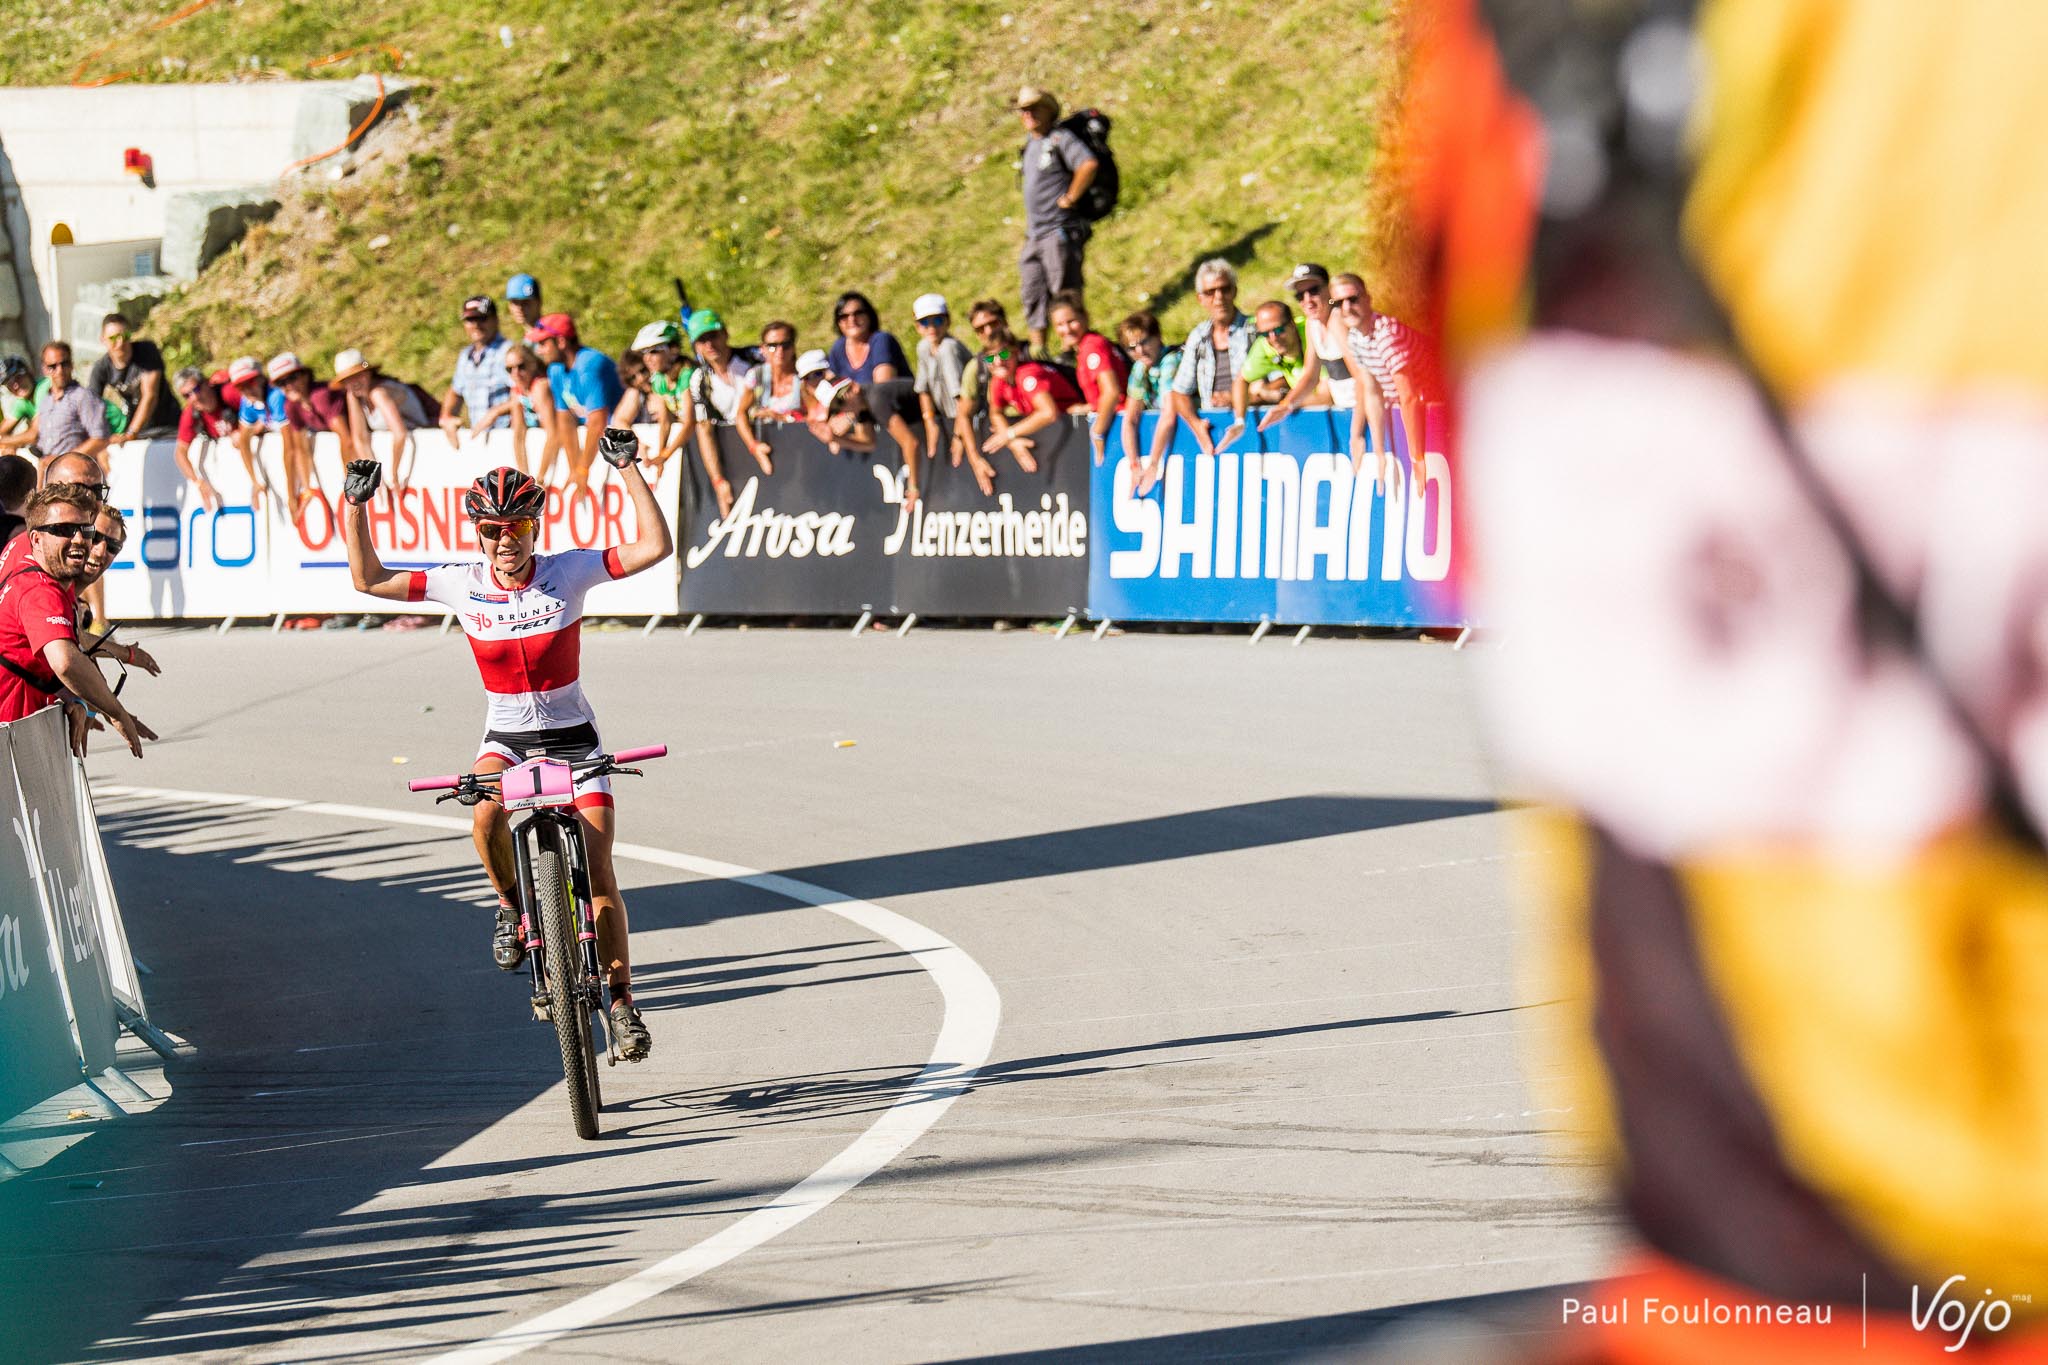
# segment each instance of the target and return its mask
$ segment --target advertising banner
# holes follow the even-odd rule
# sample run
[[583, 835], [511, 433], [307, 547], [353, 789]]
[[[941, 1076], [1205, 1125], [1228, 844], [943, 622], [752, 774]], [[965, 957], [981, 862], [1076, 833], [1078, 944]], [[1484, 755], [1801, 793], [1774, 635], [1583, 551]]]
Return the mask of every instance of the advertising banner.
[[61, 708], [52, 706], [4, 727], [14, 772], [17, 813], [10, 818], [10, 835], [26, 860], [62, 974], [75, 1027], [79, 1054], [93, 1075], [114, 1064], [117, 1023], [107, 957], [73, 797], [72, 759]]
[[12, 1116], [80, 1082], [79, 1054], [70, 1028], [60, 976], [58, 945], [51, 935], [39, 884], [40, 857], [33, 845], [34, 832], [23, 809], [6, 733], [13, 726], [0, 726], [0, 811], [6, 814], [8, 828], [0, 833], [0, 1047], [6, 1058], [0, 1069], [0, 1120]]
[[148, 1014], [106, 858], [89, 783], [83, 763], [75, 759], [69, 764], [72, 778], [75, 826], [81, 837], [88, 886], [100, 928], [111, 989], [116, 1000], [139, 1015]]
[[[278, 437], [271, 435], [258, 448], [258, 481], [252, 484], [238, 452], [226, 442], [196, 442], [191, 457], [221, 494], [221, 505], [210, 510], [176, 468], [174, 442], [120, 447], [111, 459], [110, 498], [129, 520], [129, 541], [106, 577], [108, 615], [115, 619], [258, 617], [279, 613], [402, 613], [422, 608], [377, 600], [352, 590], [340, 529], [342, 462], [338, 438], [320, 433], [313, 448], [317, 497], [291, 519], [284, 494], [287, 485]], [[406, 488], [396, 492], [390, 480], [369, 507], [373, 537], [387, 567], [426, 567], [479, 554], [461, 503], [462, 490], [488, 468], [516, 464], [510, 431], [467, 437], [454, 449], [437, 427], [413, 432], [403, 466]], [[596, 461], [588, 489], [568, 490], [566, 462], [558, 458], [548, 480], [550, 491], [539, 540], [541, 551], [607, 546], [635, 535], [635, 509], [610, 466]], [[592, 590], [588, 605], [594, 615], [670, 615], [678, 608], [674, 569], [664, 566]], [[672, 461], [654, 491], [673, 527], [678, 511], [679, 461]], [[380, 459], [387, 459], [391, 436], [375, 432], [371, 439]], [[540, 441], [531, 436], [529, 448], [537, 459]]]
[[682, 610], [723, 615], [855, 615], [867, 609], [883, 615], [964, 616], [1060, 615], [1085, 605], [1089, 536], [1087, 442], [1063, 422], [1038, 437], [1035, 473], [1025, 473], [1008, 454], [996, 456], [997, 488], [984, 495], [964, 463], [956, 469], [947, 456], [927, 460], [921, 472], [922, 502], [905, 507], [900, 455], [885, 433], [873, 455], [847, 449], [835, 455], [803, 426], [763, 428], [773, 453], [767, 473], [728, 428], [719, 431], [721, 465], [735, 492], [732, 513], [721, 519], [701, 464], [692, 460], [685, 502], [691, 528], [683, 558]]
[[[1403, 471], [1390, 491], [1376, 490], [1370, 459], [1359, 477], [1352, 474], [1347, 411], [1315, 410], [1293, 414], [1264, 433], [1248, 431], [1224, 451], [1204, 456], [1184, 424], [1175, 431], [1161, 478], [1141, 494], [1134, 487], [1135, 471], [1112, 436], [1118, 460], [1093, 469], [1092, 503], [1099, 535], [1090, 559], [1089, 611], [1098, 618], [1410, 626], [1452, 626], [1464, 623], [1454, 570], [1452, 469], [1442, 452], [1429, 450], [1417, 479], [1396, 420], [1394, 446]], [[1157, 417], [1148, 414], [1141, 428], [1141, 451], [1149, 452]], [[1211, 413], [1212, 431], [1223, 433], [1230, 416]]]

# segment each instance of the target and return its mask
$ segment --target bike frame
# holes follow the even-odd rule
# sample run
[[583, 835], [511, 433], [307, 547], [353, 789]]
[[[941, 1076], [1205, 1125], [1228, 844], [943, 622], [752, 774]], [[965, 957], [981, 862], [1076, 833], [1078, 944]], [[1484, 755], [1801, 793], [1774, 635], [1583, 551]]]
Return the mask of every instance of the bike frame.
[[[539, 1018], [552, 1006], [553, 989], [546, 977], [543, 931], [532, 875], [541, 840], [553, 835], [570, 876], [570, 898], [575, 911], [580, 953], [583, 959], [586, 988], [593, 996], [583, 1004], [602, 1017], [604, 980], [597, 953], [593, 898], [591, 894], [587, 857], [578, 816], [573, 807], [545, 807], [532, 811], [512, 827], [518, 897], [533, 989], [532, 1003]], [[607, 1023], [605, 1033], [608, 1065], [616, 1062]]]

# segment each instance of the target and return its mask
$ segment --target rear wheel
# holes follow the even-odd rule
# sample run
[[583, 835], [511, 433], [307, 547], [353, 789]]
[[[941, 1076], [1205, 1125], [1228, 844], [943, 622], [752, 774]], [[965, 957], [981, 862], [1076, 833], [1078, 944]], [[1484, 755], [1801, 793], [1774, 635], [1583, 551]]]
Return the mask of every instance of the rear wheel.
[[541, 919], [552, 1019], [558, 1040], [574, 1126], [579, 1138], [597, 1138], [599, 1100], [590, 1015], [587, 1004], [587, 979], [565, 862], [554, 831], [545, 831], [534, 862], [533, 883]]

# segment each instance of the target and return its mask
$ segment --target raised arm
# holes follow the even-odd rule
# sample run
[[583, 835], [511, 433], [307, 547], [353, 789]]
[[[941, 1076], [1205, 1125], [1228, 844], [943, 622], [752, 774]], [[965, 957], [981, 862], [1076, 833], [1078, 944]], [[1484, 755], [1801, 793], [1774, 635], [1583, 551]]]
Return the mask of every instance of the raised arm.
[[673, 537], [654, 493], [639, 466], [639, 438], [628, 428], [613, 428], [601, 431], [598, 451], [625, 485], [634, 505], [636, 520], [635, 540], [616, 548], [621, 568], [627, 577], [668, 559], [673, 551]]
[[108, 717], [125, 739], [132, 753], [139, 758], [143, 756], [141, 744], [144, 739], [155, 740], [158, 736], [129, 712], [120, 702], [98, 668], [72, 639], [51, 640], [42, 650], [44, 660], [65, 687], [94, 710]]
[[347, 466], [344, 483], [343, 537], [355, 590], [387, 600], [409, 601], [411, 578], [409, 571], [390, 569], [383, 565], [373, 542], [364, 505], [375, 493], [382, 476], [382, 465], [374, 459], [352, 461]]

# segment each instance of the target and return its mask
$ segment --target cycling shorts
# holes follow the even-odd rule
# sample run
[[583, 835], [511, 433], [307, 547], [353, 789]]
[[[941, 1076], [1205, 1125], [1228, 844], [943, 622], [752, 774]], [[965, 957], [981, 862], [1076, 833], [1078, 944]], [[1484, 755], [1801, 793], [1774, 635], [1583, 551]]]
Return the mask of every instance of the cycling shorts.
[[[514, 764], [542, 756], [570, 762], [593, 758], [604, 752], [595, 725], [586, 722], [565, 727], [525, 731], [487, 730], [477, 756], [496, 755]], [[574, 781], [574, 808], [611, 807], [613, 803], [608, 775], [578, 773]]]

